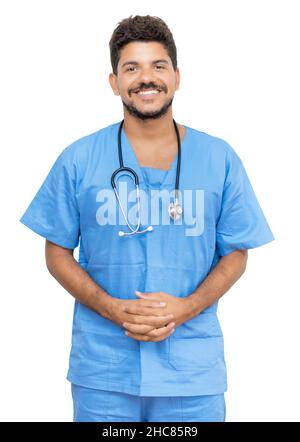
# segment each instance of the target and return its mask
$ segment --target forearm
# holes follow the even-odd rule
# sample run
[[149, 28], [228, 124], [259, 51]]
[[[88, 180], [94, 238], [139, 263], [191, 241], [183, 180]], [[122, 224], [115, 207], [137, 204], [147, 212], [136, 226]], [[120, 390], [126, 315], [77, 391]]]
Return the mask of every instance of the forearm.
[[111, 305], [112, 297], [105, 292], [100, 286], [96, 284], [88, 274], [78, 263], [74, 258], [71, 250], [68, 251], [59, 247], [52, 243], [46, 242], [46, 261], [47, 267], [52, 276], [74, 297], [81, 303], [105, 317], [109, 319], [109, 306]]
[[195, 316], [214, 303], [229, 290], [232, 286], [240, 277], [244, 272], [246, 268], [247, 258], [247, 250], [235, 250], [235, 251], [221, 258], [218, 263], [205, 279], [191, 295], [189, 295], [187, 299], [190, 305], [191, 310]]

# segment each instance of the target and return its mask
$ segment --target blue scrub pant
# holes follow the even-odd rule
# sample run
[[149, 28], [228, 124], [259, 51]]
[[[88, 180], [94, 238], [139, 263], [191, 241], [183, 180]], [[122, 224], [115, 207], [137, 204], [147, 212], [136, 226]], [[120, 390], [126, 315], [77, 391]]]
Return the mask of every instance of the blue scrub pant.
[[73, 401], [73, 421], [76, 422], [188, 422], [225, 422], [226, 408], [224, 394], [195, 396], [153, 397], [142, 397], [124, 393], [88, 388], [71, 383], [71, 389]]

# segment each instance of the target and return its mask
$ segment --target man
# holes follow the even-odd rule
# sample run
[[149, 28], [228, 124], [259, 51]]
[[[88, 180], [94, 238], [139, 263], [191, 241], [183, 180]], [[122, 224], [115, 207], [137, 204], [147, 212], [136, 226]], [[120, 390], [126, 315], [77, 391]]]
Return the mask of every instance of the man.
[[[75, 142], [61, 153], [21, 221], [34, 231], [46, 238], [46, 261], [49, 271], [75, 299], [71, 354], [67, 378], [71, 383], [74, 407], [74, 421], [225, 421], [224, 393], [227, 388], [222, 333], [216, 313], [218, 300], [246, 270], [247, 251], [274, 239], [254, 193], [240, 158], [225, 141], [173, 121], [172, 102], [180, 81], [175, 45], [171, 32], [160, 18], [148, 16], [135, 16], [124, 20], [117, 26], [110, 40], [112, 72], [108, 78], [114, 94], [121, 97], [124, 110], [123, 126], [118, 122]], [[137, 174], [139, 195], [134, 190], [132, 170]], [[73, 257], [73, 251], [80, 241], [79, 264]], [[131, 168], [118, 172], [112, 176], [120, 166]]]

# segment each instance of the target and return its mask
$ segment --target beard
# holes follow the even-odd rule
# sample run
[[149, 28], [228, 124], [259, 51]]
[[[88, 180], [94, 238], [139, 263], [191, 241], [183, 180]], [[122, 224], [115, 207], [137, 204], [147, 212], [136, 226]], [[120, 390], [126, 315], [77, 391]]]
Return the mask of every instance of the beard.
[[155, 111], [143, 112], [139, 111], [135, 105], [126, 103], [126, 102], [122, 100], [124, 106], [129, 113], [130, 114], [135, 117], [141, 120], [156, 119], [160, 118], [161, 117], [166, 114], [169, 108], [172, 104], [174, 96], [169, 101], [164, 104], [159, 110]]

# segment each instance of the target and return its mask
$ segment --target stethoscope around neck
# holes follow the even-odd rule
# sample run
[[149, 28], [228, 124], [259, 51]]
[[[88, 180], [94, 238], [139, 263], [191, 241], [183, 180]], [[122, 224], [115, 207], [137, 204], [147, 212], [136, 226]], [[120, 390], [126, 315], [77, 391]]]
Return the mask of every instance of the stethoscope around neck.
[[[141, 223], [140, 208], [140, 203], [139, 180], [137, 173], [131, 168], [124, 166], [122, 151], [121, 136], [124, 120], [122, 120], [119, 126], [118, 135], [118, 154], [120, 167], [114, 171], [111, 177], [111, 183], [126, 224], [130, 230], [129, 232], [119, 231], [119, 236], [126, 236], [146, 233], [153, 230], [153, 226], [149, 225], [146, 229], [140, 230]], [[130, 224], [126, 215], [119, 196], [116, 186], [115, 177], [121, 173], [127, 175], [133, 179], [136, 190], [137, 212], [137, 223], [135, 227]], [[178, 148], [177, 165], [175, 187], [175, 195], [174, 200], [168, 206], [168, 211], [170, 218], [174, 221], [178, 220], [182, 215], [183, 211], [182, 207], [179, 203], [178, 192], [179, 194], [179, 184], [181, 160], [181, 144], [180, 137], [177, 125], [173, 118], [173, 121], [177, 137]]]

